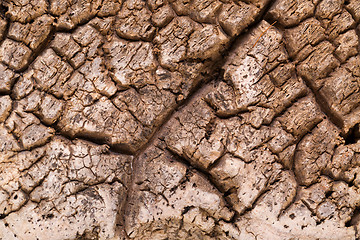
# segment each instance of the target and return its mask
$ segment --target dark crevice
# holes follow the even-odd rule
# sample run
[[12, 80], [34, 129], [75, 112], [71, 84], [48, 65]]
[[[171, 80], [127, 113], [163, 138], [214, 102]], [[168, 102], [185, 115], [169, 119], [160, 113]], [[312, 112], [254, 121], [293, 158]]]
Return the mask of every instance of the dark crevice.
[[8, 11], [8, 5], [7, 7], [4, 3], [0, 2], [0, 16], [6, 19], [6, 14]]
[[268, 187], [266, 187], [266, 188], [259, 192], [255, 199], [253, 201], [250, 207], [245, 208], [244, 211], [237, 215], [240, 216], [238, 217], [243, 216], [252, 211], [259, 202], [271, 189]]
[[348, 227], [350, 227], [358, 225], [360, 222], [360, 208], [356, 208], [353, 212], [351, 217], [346, 223], [345, 221], [345, 226]]
[[[307, 86], [313, 93], [315, 97], [316, 103], [317, 101], [318, 105], [322, 111], [334, 125], [341, 129], [343, 128], [343, 122], [341, 116], [336, 113], [333, 111], [331, 109], [327, 100], [316, 90], [311, 81], [310, 81], [305, 78], [305, 82]], [[301, 74], [297, 73], [299, 77]]]
[[343, 138], [345, 138], [345, 144], [352, 144], [357, 143], [360, 139], [360, 127], [358, 122], [357, 124], [352, 127], [349, 131], [347, 135]]
[[327, 191], [325, 194], [325, 198], [327, 198], [331, 197], [331, 196], [334, 191]]
[[[296, 187], [296, 191], [295, 195], [289, 204], [282, 209], [277, 217], [279, 219], [281, 218], [279, 217], [286, 215], [293, 205], [294, 204], [301, 199], [300, 193], [301, 191], [301, 187], [297, 182]], [[293, 219], [294, 214], [292, 212], [289, 217]], [[292, 173], [295, 177], [295, 174], [293, 170]]]
[[192, 207], [193, 206], [186, 206], [183, 210], [181, 214], [182, 215], [186, 214]]
[[215, 127], [214, 122], [215, 124], [215, 118], [213, 118], [213, 120], [212, 118], [206, 126], [205, 133], [205, 139], [209, 140], [209, 139], [213, 132]]
[[[78, 133], [74, 135], [71, 134], [67, 132], [65, 132], [59, 127], [58, 122], [59, 124], [60, 119], [57, 119], [54, 123], [50, 124], [48, 124], [41, 120], [41, 117], [37, 114], [32, 112], [40, 121], [43, 125], [47, 127], [52, 128], [56, 131], [55, 132], [54, 136], [59, 136], [67, 139], [70, 141], [76, 140], [77, 139], [84, 140], [91, 143], [101, 146], [102, 145], [106, 145], [109, 151], [113, 152], [114, 153], [126, 155], [133, 155], [133, 151], [130, 150], [126, 144], [107, 144], [110, 140], [105, 136], [101, 136], [101, 134], [97, 133], [90, 134], [82, 133]], [[51, 139], [51, 138], [46, 142], [47, 144]]]
[[99, 134], [93, 134], [95, 135], [89, 134], [78, 134], [74, 136], [70, 136], [70, 135], [60, 131], [55, 127], [57, 135], [64, 137], [71, 141], [78, 139], [87, 141], [88, 142], [101, 146], [102, 145], [107, 145], [110, 152], [126, 155], [133, 155], [133, 152], [129, 150], [127, 145], [125, 144], [118, 144], [108, 145], [105, 143], [109, 141], [106, 139], [108, 138], [99, 136]]
[[[221, 186], [219, 186], [209, 173], [205, 170], [197, 167], [194, 167], [188, 160], [181, 156], [180, 156], [169, 150], [170, 154], [178, 161], [189, 167], [188, 168], [189, 174], [193, 172], [191, 171], [195, 171], [204, 177], [219, 193], [225, 194]], [[228, 206], [232, 211], [236, 212], [233, 207], [231, 203], [226, 199], [224, 199], [227, 204], [227, 208]], [[188, 179], [187, 177], [185, 180]]]

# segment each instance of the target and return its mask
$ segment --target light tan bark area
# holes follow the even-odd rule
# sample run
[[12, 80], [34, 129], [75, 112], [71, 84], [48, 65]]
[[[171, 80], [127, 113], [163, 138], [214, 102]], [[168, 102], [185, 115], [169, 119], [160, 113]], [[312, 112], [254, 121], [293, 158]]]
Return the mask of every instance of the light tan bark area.
[[82, 0], [0, 0], [0, 240], [141, 239], [237, 239], [241, 240], [340, 239], [360, 239], [360, 4], [359, 0]]

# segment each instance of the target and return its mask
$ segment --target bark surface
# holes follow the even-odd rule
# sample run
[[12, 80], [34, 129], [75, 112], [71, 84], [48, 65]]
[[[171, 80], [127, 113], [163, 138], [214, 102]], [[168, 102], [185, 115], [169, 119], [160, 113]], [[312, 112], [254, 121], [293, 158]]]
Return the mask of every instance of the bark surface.
[[360, 239], [360, 0], [69, 0], [0, 0], [0, 240], [135, 239], [234, 239], [249, 240], [272, 239], [277, 240], [304, 239]]

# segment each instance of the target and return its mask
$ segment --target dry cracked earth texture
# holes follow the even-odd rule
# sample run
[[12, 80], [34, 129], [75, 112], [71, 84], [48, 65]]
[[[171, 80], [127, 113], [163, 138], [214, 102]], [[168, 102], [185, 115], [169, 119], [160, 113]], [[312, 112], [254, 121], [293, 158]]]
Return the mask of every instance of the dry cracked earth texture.
[[69, 0], [0, 0], [0, 240], [130, 239], [250, 239], [310, 239], [360, 239], [360, 0]]

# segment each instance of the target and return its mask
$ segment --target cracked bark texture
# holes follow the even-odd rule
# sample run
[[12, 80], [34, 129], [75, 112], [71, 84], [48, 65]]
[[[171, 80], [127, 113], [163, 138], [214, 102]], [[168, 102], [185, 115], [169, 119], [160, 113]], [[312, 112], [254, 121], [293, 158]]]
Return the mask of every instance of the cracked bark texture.
[[360, 239], [360, 0], [70, 0], [0, 0], [0, 240], [95, 239], [279, 239]]

